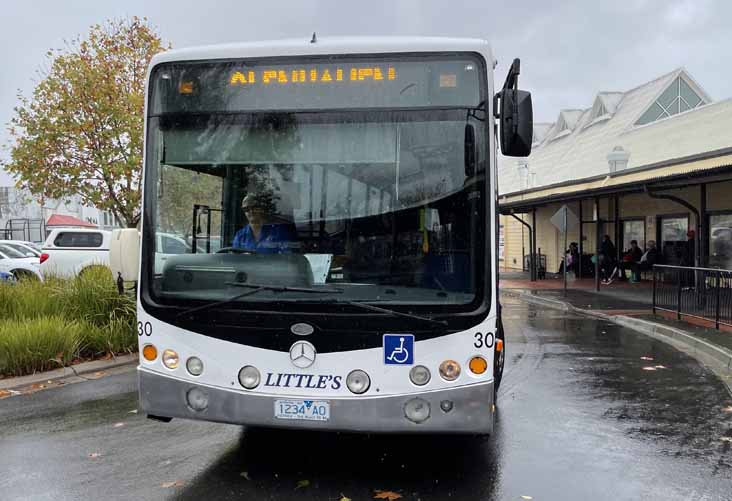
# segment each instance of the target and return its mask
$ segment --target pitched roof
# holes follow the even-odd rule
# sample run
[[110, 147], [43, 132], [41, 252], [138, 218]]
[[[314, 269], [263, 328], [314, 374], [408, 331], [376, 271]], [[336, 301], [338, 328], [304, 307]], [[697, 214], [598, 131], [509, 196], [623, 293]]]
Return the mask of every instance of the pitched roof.
[[97, 228], [97, 225], [87, 222], [73, 216], [68, 215], [52, 214], [48, 219], [46, 223], [46, 227], [63, 226], [74, 227], [78, 227]]
[[[539, 144], [534, 144], [531, 155], [525, 160], [498, 155], [499, 192], [505, 194], [573, 180], [577, 180], [608, 173], [607, 154], [617, 146], [621, 146], [631, 154], [627, 168], [641, 167], [669, 160], [732, 147], [732, 137], [729, 133], [729, 125], [732, 121], [732, 100], [711, 103], [711, 99], [682, 67], [626, 92], [600, 92], [591, 107], [580, 111], [575, 127], [569, 133], [563, 132], [561, 137], [557, 137], [556, 125]], [[699, 107], [642, 125], [636, 125], [639, 119], [680, 76], [703, 100]], [[529, 187], [517, 166], [518, 160], [527, 161], [536, 183]], [[606, 109], [607, 116], [593, 116], [592, 111], [599, 102]], [[575, 117], [563, 110], [559, 116], [565, 120]]]

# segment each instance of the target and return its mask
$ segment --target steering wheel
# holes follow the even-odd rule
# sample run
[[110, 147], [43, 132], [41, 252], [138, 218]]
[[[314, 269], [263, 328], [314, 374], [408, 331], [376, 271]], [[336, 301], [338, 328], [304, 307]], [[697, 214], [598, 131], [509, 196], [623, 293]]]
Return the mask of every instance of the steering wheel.
[[244, 249], [230, 246], [231, 247], [223, 247], [216, 251], [216, 253], [224, 253], [245, 254], [256, 254], [255, 250]]

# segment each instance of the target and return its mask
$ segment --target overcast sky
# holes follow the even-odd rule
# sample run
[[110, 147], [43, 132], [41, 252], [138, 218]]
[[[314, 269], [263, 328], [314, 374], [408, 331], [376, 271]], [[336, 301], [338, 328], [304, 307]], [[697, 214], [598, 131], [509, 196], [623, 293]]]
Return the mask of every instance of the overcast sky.
[[[506, 2], [442, 0], [293, 0], [289, 1], [217, 0], [126, 0], [119, 2], [93, 0], [55, 1], [42, 0], [4, 0], [0, 20], [0, 146], [7, 143], [6, 125], [12, 116], [18, 90], [29, 96], [48, 48], [62, 48], [64, 40], [87, 32], [89, 26], [111, 17], [145, 16], [175, 48], [213, 43], [299, 37], [338, 35], [424, 35], [481, 37], [490, 40], [499, 63], [495, 80], [502, 83], [507, 65], [515, 56], [522, 59], [521, 87], [533, 92], [536, 121], [554, 121], [560, 109], [589, 107], [597, 91], [626, 90], [683, 65], [715, 100], [732, 97], [732, 3], [728, 0], [617, 0], [604, 2], [527, 0]], [[7, 159], [7, 151], [0, 151], [0, 160]], [[6, 182], [0, 171], [0, 186]]]

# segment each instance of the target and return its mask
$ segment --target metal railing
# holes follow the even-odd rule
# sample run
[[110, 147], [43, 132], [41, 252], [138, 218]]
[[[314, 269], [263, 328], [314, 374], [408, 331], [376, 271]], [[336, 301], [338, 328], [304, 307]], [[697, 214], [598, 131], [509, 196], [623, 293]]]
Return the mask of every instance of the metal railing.
[[684, 316], [696, 318], [714, 322], [717, 329], [722, 325], [732, 326], [732, 270], [686, 267], [663, 265], [653, 265], [653, 314], [658, 310], [675, 313], [679, 320]]

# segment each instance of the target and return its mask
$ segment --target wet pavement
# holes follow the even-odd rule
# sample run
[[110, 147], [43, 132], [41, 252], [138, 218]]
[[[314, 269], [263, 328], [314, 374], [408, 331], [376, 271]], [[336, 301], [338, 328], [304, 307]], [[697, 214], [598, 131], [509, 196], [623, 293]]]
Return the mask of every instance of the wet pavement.
[[492, 437], [373, 436], [242, 429], [236, 426], [175, 420], [168, 424], [153, 422], [136, 413], [135, 375], [133, 370], [97, 380], [0, 400], [0, 500], [131, 499], [243, 499], [372, 500], [377, 490], [394, 491], [408, 500], [487, 499], [581, 500], [690, 499], [727, 500], [732, 498], [732, 398], [717, 377], [689, 357], [661, 343], [609, 323], [505, 299], [504, 320], [507, 332], [507, 367], [499, 397], [496, 430]]

